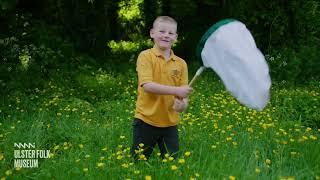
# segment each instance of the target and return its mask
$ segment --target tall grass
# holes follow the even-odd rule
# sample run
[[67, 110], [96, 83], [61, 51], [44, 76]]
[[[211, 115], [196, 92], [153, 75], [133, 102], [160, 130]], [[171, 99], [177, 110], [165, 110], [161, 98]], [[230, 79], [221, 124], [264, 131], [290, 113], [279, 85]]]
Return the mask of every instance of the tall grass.
[[[137, 164], [133, 162], [129, 152], [131, 144], [131, 123], [133, 118], [136, 96], [136, 75], [132, 66], [125, 75], [89, 66], [79, 69], [74, 69], [70, 77], [52, 74], [52, 79], [40, 87], [11, 92], [3, 98], [0, 111], [0, 177], [10, 179], [190, 179], [320, 179], [319, 106], [319, 84], [315, 83], [307, 87], [299, 88], [290, 88], [275, 84], [272, 89], [271, 101], [265, 110], [261, 112], [249, 109], [241, 105], [225, 91], [220, 81], [209, 72], [205, 73], [196, 83], [187, 112], [183, 113], [179, 128], [181, 148], [179, 158], [175, 160], [168, 156], [164, 159], [159, 158], [157, 149], [148, 161], [140, 160]], [[49, 149], [52, 156], [48, 159], [40, 159], [38, 168], [13, 168], [15, 142], [36, 143], [36, 149]]]

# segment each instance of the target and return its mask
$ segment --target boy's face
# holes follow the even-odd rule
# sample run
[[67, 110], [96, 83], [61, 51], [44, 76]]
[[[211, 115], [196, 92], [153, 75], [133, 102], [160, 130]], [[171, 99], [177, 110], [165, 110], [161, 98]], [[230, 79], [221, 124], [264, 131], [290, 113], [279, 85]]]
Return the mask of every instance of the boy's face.
[[170, 50], [173, 43], [176, 41], [177, 37], [177, 32], [176, 34], [177, 29], [177, 25], [173, 23], [163, 21], [159, 21], [155, 23], [153, 28], [150, 31], [150, 37], [153, 38], [155, 45], [162, 50]]

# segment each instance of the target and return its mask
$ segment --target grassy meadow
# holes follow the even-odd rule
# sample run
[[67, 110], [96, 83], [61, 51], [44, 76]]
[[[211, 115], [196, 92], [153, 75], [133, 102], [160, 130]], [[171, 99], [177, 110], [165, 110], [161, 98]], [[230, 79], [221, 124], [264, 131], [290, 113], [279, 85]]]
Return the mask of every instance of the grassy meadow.
[[[50, 73], [48, 80], [40, 83], [38, 87], [14, 88], [13, 84], [7, 84], [7, 89], [11, 89], [1, 98], [0, 117], [0, 179], [163, 179], [288, 179], [320, 179], [320, 122], [320, 82], [313, 82], [303, 86], [295, 86], [278, 83], [273, 84], [271, 92], [271, 100], [266, 109], [261, 112], [249, 109], [241, 105], [226, 92], [222, 84], [216, 77], [213, 72], [205, 72], [195, 84], [193, 93], [190, 97], [190, 104], [188, 110], [182, 114], [182, 120], [179, 126], [180, 138], [180, 157], [175, 160], [168, 156], [164, 159], [160, 159], [157, 148], [148, 162], [142, 159], [135, 164], [130, 156], [131, 136], [131, 127], [135, 106], [137, 81], [134, 66], [130, 66], [126, 72], [114, 71], [107, 67], [98, 67], [90, 65], [85, 65], [80, 68], [69, 70], [56, 70]], [[14, 168], [14, 143], [35, 143], [37, 149], [50, 150], [50, 159], [39, 159], [39, 168]], [[39, 79], [34, 76], [34, 82]]]

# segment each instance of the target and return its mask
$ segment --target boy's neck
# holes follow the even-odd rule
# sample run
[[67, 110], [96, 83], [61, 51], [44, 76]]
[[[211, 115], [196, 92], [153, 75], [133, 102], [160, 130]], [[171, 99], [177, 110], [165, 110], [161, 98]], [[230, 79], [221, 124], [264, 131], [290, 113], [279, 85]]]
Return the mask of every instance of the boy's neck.
[[165, 50], [167, 51], [163, 51], [162, 53], [165, 58], [165, 60], [168, 60], [170, 57], [171, 51], [169, 50]]
[[158, 48], [160, 47], [155, 46], [156, 49], [162, 54], [166, 61], [167, 60], [170, 58], [171, 53], [171, 49], [165, 49], [165, 50]]

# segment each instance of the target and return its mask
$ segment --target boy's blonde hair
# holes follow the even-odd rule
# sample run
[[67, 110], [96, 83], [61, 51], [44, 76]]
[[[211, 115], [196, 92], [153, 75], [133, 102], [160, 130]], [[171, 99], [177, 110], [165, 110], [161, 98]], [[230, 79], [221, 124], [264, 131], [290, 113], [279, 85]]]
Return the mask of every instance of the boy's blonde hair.
[[171, 17], [169, 16], [159, 16], [154, 20], [153, 25], [154, 28], [155, 26], [155, 24], [159, 22], [167, 22], [177, 25], [177, 21]]

